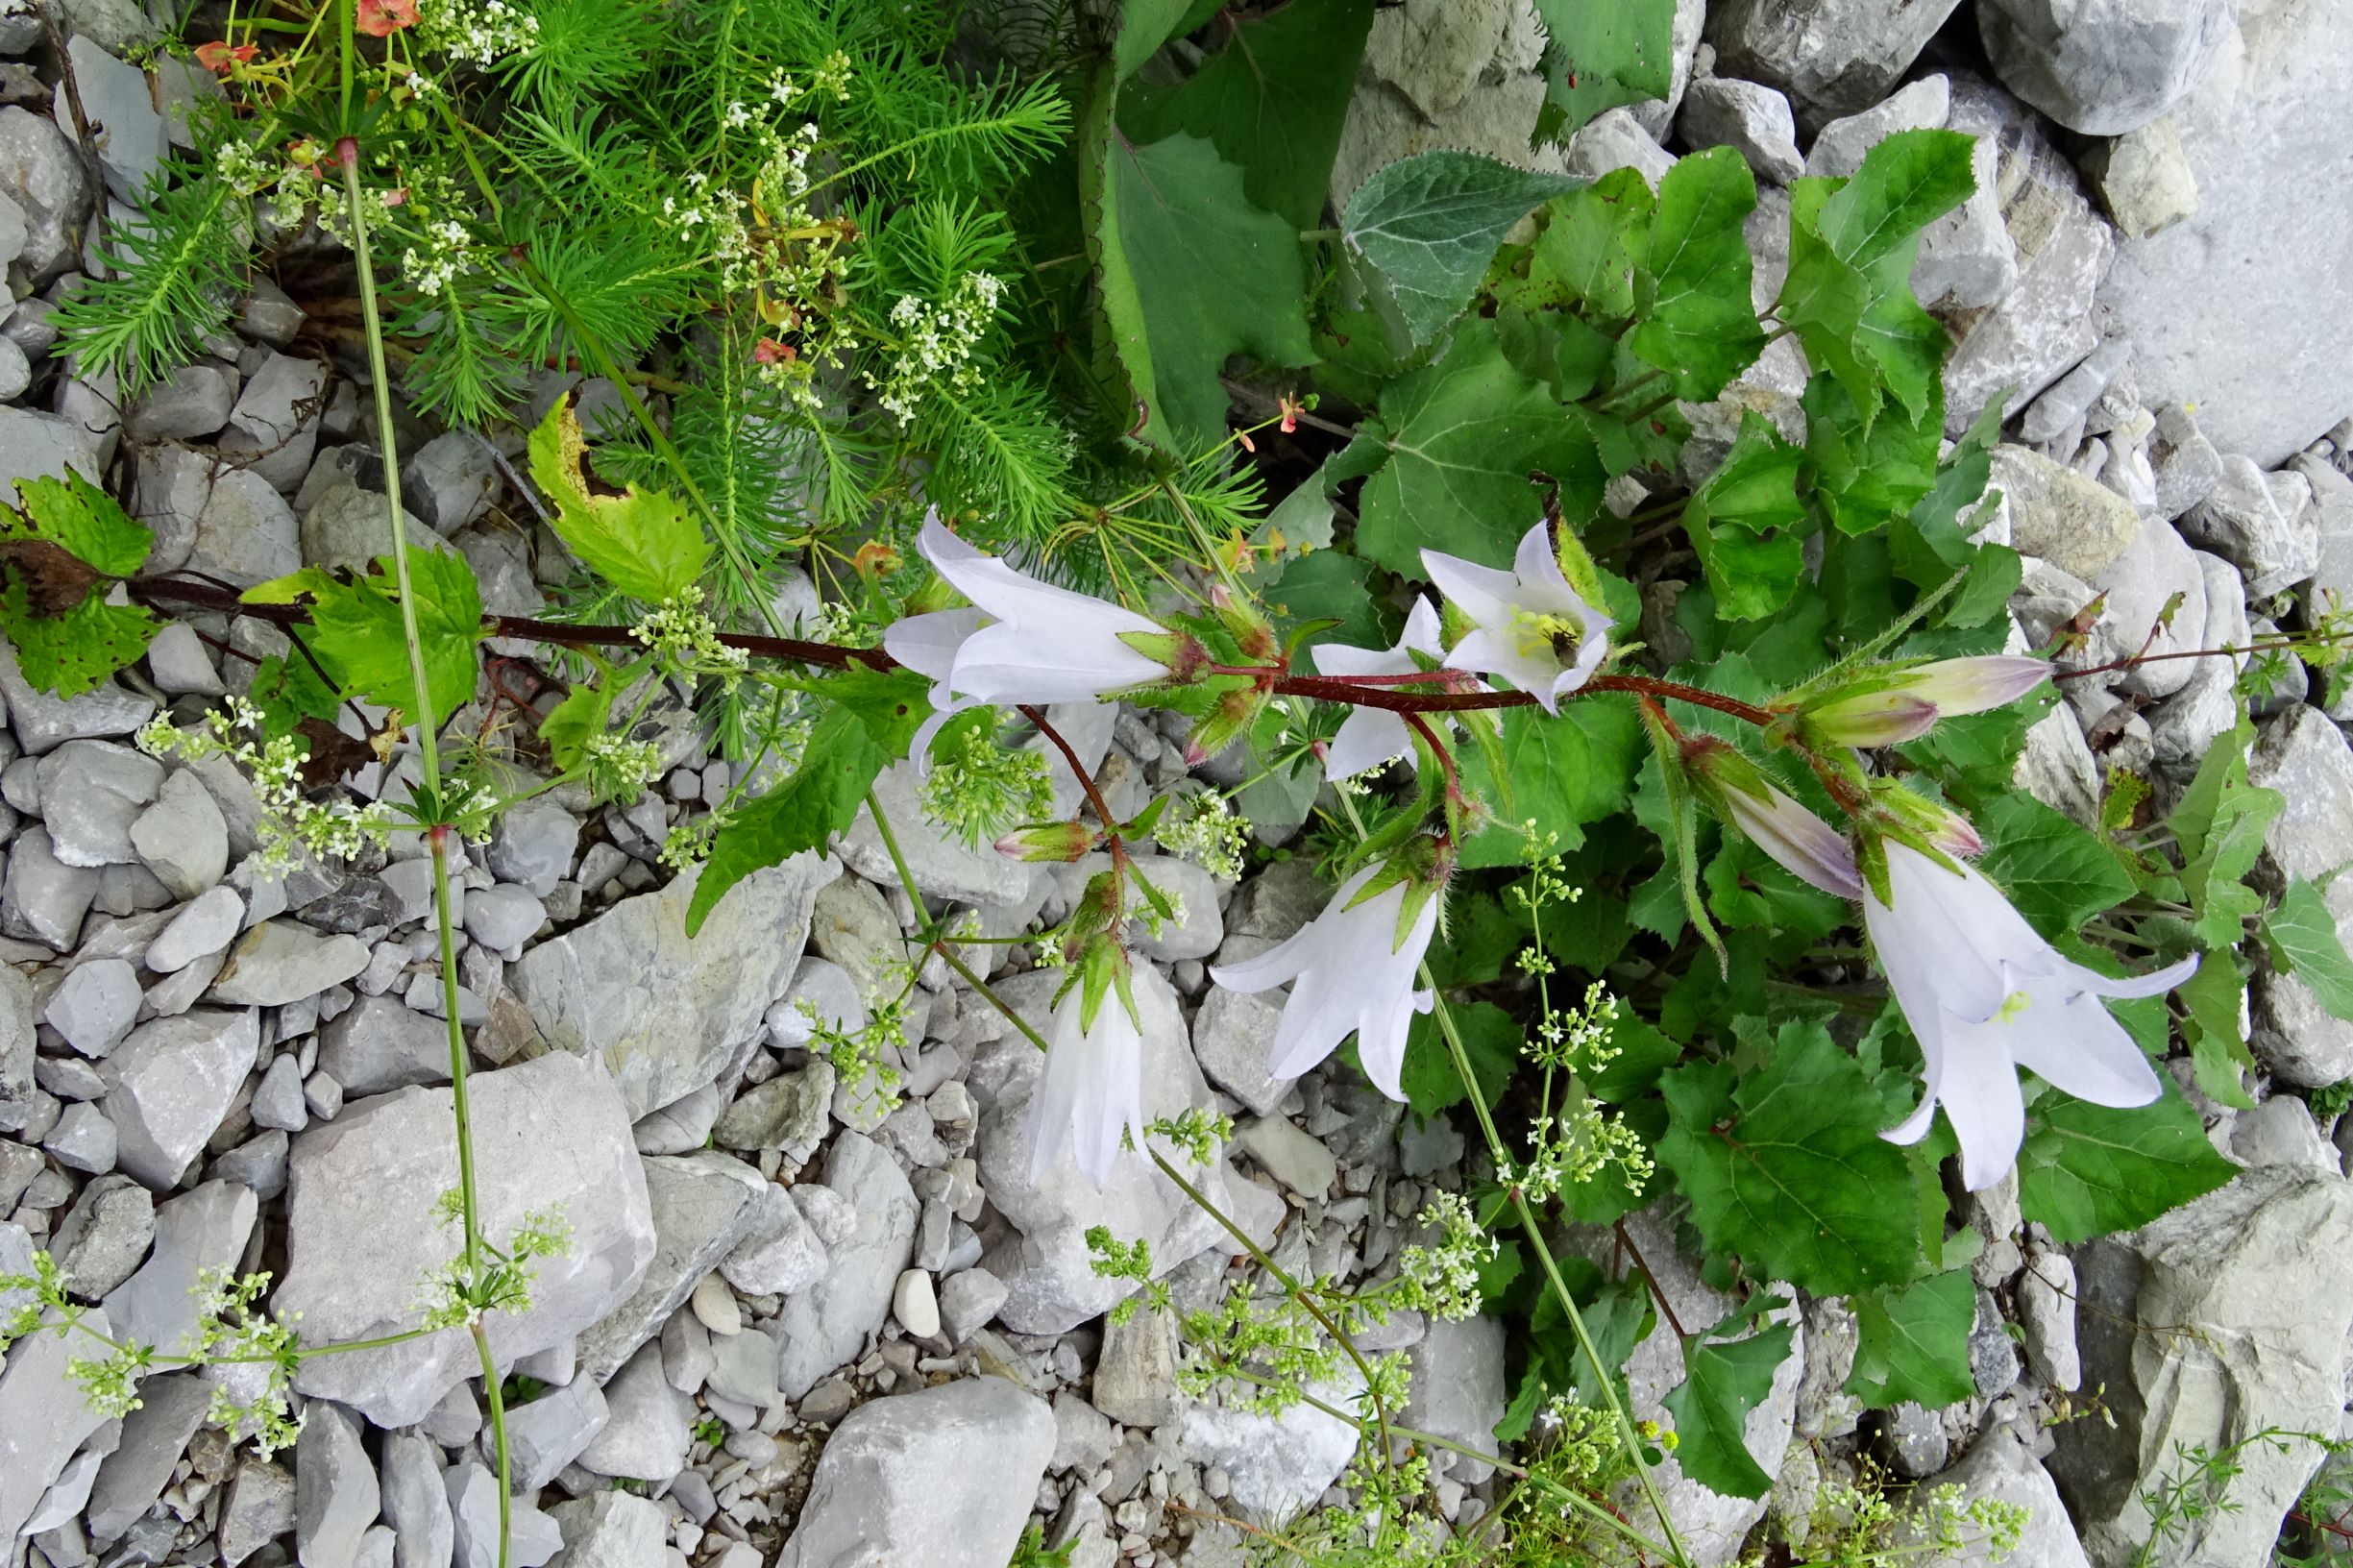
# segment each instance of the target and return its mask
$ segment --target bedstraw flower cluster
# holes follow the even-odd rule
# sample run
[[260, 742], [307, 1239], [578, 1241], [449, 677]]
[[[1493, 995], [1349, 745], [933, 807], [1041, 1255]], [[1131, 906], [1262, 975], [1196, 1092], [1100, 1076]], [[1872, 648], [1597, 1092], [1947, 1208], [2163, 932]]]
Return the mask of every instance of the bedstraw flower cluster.
[[231, 697], [226, 708], [208, 712], [200, 727], [183, 730], [160, 714], [136, 735], [140, 748], [158, 759], [177, 756], [191, 761], [225, 755], [249, 776], [264, 812], [259, 824], [259, 870], [266, 875], [282, 875], [297, 866], [301, 851], [348, 861], [371, 845], [384, 845], [394, 825], [392, 812], [381, 801], [355, 806], [340, 796], [321, 804], [304, 795], [299, 772], [308, 754], [307, 744], [290, 735], [257, 742], [265, 727], [262, 713], [242, 698]]
[[723, 645], [717, 624], [701, 607], [701, 592], [692, 588], [685, 593], [665, 599], [658, 607], [631, 628], [631, 635], [657, 658], [682, 674], [716, 676], [730, 681], [748, 669], [748, 655], [742, 649]]
[[428, 0], [420, 6], [416, 36], [421, 46], [477, 65], [487, 65], [504, 57], [527, 49], [537, 41], [539, 18], [502, 0]]
[[993, 323], [1002, 293], [1002, 282], [991, 273], [976, 271], [963, 275], [951, 299], [938, 303], [902, 295], [889, 311], [889, 324], [902, 335], [899, 350], [886, 379], [867, 378], [882, 406], [906, 425], [928, 393], [968, 394], [979, 384], [974, 354]]

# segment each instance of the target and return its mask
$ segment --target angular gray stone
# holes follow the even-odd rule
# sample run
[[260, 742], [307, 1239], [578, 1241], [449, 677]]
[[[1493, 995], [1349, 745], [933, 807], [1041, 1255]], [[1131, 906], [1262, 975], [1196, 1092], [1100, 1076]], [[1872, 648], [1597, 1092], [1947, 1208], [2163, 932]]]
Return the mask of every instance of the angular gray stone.
[[160, 628], [150, 641], [146, 654], [150, 675], [160, 690], [172, 695], [222, 696], [226, 691], [210, 655], [192, 626], [176, 621]]
[[1947, 367], [1947, 433], [1957, 438], [1998, 391], [2010, 389], [2010, 407], [2022, 406], [2095, 349], [2103, 334], [2093, 305], [2115, 254], [2114, 233], [2083, 195], [2078, 175], [2032, 115], [2009, 97], [1980, 82], [1954, 80], [1948, 128], [1992, 141], [1998, 153], [1996, 180], [2001, 218], [2015, 248], [2016, 283], [1997, 301], [1979, 308], [1950, 309], [1945, 317], [1957, 341]]
[[[365, 572], [373, 561], [391, 552], [392, 531], [385, 494], [344, 480], [332, 484], [302, 509], [300, 527], [301, 547], [306, 563], [331, 571]], [[447, 552], [448, 548], [404, 508], [404, 525], [413, 549], [431, 549]]]
[[2121, 234], [2132, 239], [2149, 239], [2197, 211], [2201, 199], [2195, 177], [2183, 152], [2178, 132], [2169, 118], [2161, 118], [2093, 149], [2083, 159], [2083, 168]]
[[279, 1465], [249, 1457], [243, 1460], [227, 1490], [218, 1534], [219, 1550], [225, 1568], [233, 1568], [256, 1552], [294, 1529], [296, 1485], [292, 1477]]
[[546, 898], [570, 870], [579, 836], [579, 821], [569, 812], [546, 799], [526, 802], [503, 815], [496, 825], [488, 850], [488, 867], [501, 880], [525, 886], [536, 896]]
[[[1355, 1453], [1360, 1435], [1357, 1427], [1303, 1402], [1271, 1415], [1237, 1407], [1188, 1403], [1181, 1414], [1182, 1450], [1201, 1463], [1224, 1468], [1232, 1482], [1228, 1502], [1245, 1508], [1269, 1527], [1279, 1526], [1311, 1507], [1338, 1478]], [[1339, 1382], [1308, 1386], [1321, 1403], [1342, 1409], [1356, 1409], [1362, 1384], [1353, 1366], [1344, 1366]]]
[[97, 894], [99, 875], [94, 869], [65, 865], [53, 854], [46, 830], [36, 828], [21, 833], [9, 846], [5, 881], [0, 883], [0, 933], [41, 943], [62, 953], [76, 945], [85, 917]]
[[141, 961], [152, 973], [166, 974], [179, 972], [200, 959], [224, 951], [241, 929], [245, 915], [245, 903], [233, 887], [216, 886], [195, 896], [158, 933]]
[[746, 878], [723, 896], [695, 939], [685, 936], [684, 918], [698, 876], [690, 871], [659, 891], [625, 899], [605, 914], [534, 947], [507, 971], [507, 983], [548, 1042], [559, 1050], [599, 1056], [616, 1080], [632, 1120], [713, 1080], [753, 1035], [769, 1003], [780, 994], [799, 960], [816, 891], [838, 874], [829, 857], [808, 852]]
[[467, 899], [464, 927], [468, 935], [487, 949], [504, 951], [520, 947], [547, 921], [547, 908], [526, 889], [507, 884], [473, 891]]
[[161, 765], [135, 749], [103, 740], [72, 740], [40, 759], [37, 771], [44, 820], [56, 856], [67, 865], [94, 867], [130, 862], [138, 858], [130, 837], [131, 826], [159, 789], [163, 775]]
[[192, 1349], [198, 1315], [196, 1293], [203, 1271], [234, 1269], [242, 1259], [259, 1210], [257, 1193], [239, 1182], [214, 1179], [163, 1202], [155, 1212], [153, 1252], [136, 1272], [106, 1297], [104, 1305], [123, 1339], [150, 1344], [168, 1357]]
[[292, 1055], [280, 1055], [264, 1072], [251, 1098], [250, 1113], [257, 1125], [300, 1133], [309, 1123], [299, 1062]]
[[137, 1268], [151, 1246], [155, 1226], [154, 1196], [128, 1176], [108, 1174], [98, 1177], [84, 1188], [49, 1244], [70, 1290], [79, 1298], [96, 1301], [125, 1282]]
[[[67, 1373], [67, 1363], [89, 1354], [71, 1335], [40, 1331], [14, 1342], [0, 1368], [0, 1539], [14, 1540], [46, 1491], [84, 1441], [105, 1422]], [[86, 1313], [81, 1322], [99, 1335], [109, 1334], [110, 1326], [102, 1309]]]
[[113, 1127], [95, 1107], [85, 1103], [66, 1105], [55, 1127], [41, 1140], [41, 1148], [68, 1168], [95, 1174], [111, 1171], [116, 1160], [117, 1140]]
[[402, 466], [403, 498], [437, 532], [447, 537], [480, 517], [502, 487], [494, 451], [478, 435], [467, 430], [451, 430], [432, 438], [412, 453]]
[[553, 1561], [562, 1568], [662, 1568], [669, 1543], [668, 1515], [661, 1506], [650, 1500], [621, 1491], [604, 1491], [551, 1507], [547, 1512], [557, 1524], [565, 1548]]
[[235, 368], [208, 359], [178, 368], [168, 378], [138, 394], [125, 410], [125, 432], [135, 441], [155, 442], [202, 438], [218, 430], [227, 423], [240, 384]]
[[1976, 0], [1978, 29], [1997, 75], [2010, 90], [2064, 126], [2090, 135], [2116, 135], [2139, 129], [2161, 116], [2198, 83], [2232, 31], [2237, 8], [2227, 0], [2095, 0], [2090, 4], [2060, 4], [2050, 0]]
[[193, 899], [219, 882], [227, 870], [229, 847], [226, 821], [216, 802], [194, 774], [182, 769], [163, 779], [154, 802], [131, 825], [128, 840], [139, 858], [177, 899]]
[[[2206, 575], [2197, 553], [2191, 551], [2171, 525], [2149, 517], [2116, 560], [2086, 577], [2088, 584], [2106, 595], [2105, 609], [2095, 630], [2094, 645], [2102, 650], [2094, 662], [2128, 657], [2145, 648], [2151, 654], [2194, 651], [2209, 619], [2205, 597]], [[2116, 688], [2151, 698], [2170, 696], [2187, 686], [2195, 674], [2195, 660], [2170, 659], [2142, 663], [2116, 675]], [[2163, 622], [2169, 607], [2174, 612], [2169, 625]]]
[[[1962, 1508], [1984, 1500], [2008, 1504], [2023, 1512], [2023, 1531], [2015, 1548], [1999, 1560], [2016, 1568], [2088, 1568], [2090, 1564], [2055, 1485], [2035, 1456], [2033, 1436], [2005, 1422], [1985, 1432], [1963, 1458], [1934, 1477], [1933, 1486], [1957, 1486]], [[1971, 1546], [1960, 1561], [1993, 1561], [1986, 1545]], [[1915, 1531], [1905, 1538], [1910, 1545], [1924, 1541], [1924, 1531]]]
[[1634, 168], [1654, 190], [1676, 159], [1660, 146], [1632, 110], [1621, 108], [1605, 111], [1581, 128], [1571, 140], [1564, 160], [1568, 173], [1590, 181], [1621, 168]]
[[363, 996], [320, 1031], [319, 1066], [336, 1079], [350, 1097], [364, 1097], [406, 1087], [447, 1083], [450, 1078], [450, 1047], [446, 1022], [414, 1012], [390, 995]]
[[[601, 1389], [588, 1377], [576, 1376], [569, 1385], [549, 1391], [527, 1404], [508, 1409], [505, 1414], [513, 1487], [519, 1493], [537, 1491], [551, 1482], [602, 1431], [610, 1416]], [[496, 1464], [495, 1435], [486, 1431], [479, 1441], [485, 1461]]]
[[1282, 998], [1212, 987], [1195, 1017], [1191, 1036], [1196, 1058], [1207, 1078], [1240, 1100], [1254, 1114], [1262, 1117], [1273, 1114], [1290, 1090], [1293, 1080], [1273, 1078], [1266, 1069], [1282, 1011]]
[[[919, 784], [912, 762], [901, 762], [885, 769], [875, 781], [872, 792], [888, 819], [921, 895], [968, 903], [1016, 902], [1028, 887], [1036, 868], [997, 854], [991, 845], [969, 851], [947, 830], [928, 821], [919, 806]], [[899, 877], [869, 813], [863, 810], [838, 846], [844, 864], [870, 882], [891, 887], [899, 886]]]
[[711, 1130], [712, 1140], [722, 1147], [741, 1150], [813, 1149], [830, 1123], [830, 1109], [836, 1087], [836, 1074], [831, 1063], [821, 1058], [795, 1071], [784, 1072], [746, 1091], [719, 1114]]
[[1931, 74], [1911, 82], [1870, 109], [1823, 125], [1806, 156], [1803, 173], [1814, 176], [1850, 177], [1860, 167], [1869, 151], [1887, 136], [1902, 131], [1942, 128], [1950, 113], [1950, 84], [1945, 75]]
[[1005, 1284], [987, 1269], [976, 1266], [951, 1275], [939, 1287], [939, 1300], [944, 1333], [951, 1344], [961, 1346], [978, 1330], [993, 1320], [1009, 1294]]
[[356, 1568], [362, 1537], [380, 1515], [380, 1498], [377, 1476], [361, 1443], [359, 1432], [351, 1415], [335, 1404], [316, 1400], [306, 1407], [303, 1428], [294, 1451], [297, 1559], [306, 1568]]
[[1732, 0], [1708, 8], [1704, 38], [1716, 49], [1718, 73], [1768, 84], [1790, 94], [1801, 119], [1817, 125], [1832, 117], [1859, 112], [1885, 98], [1957, 4], [1957, 0], [1925, 0], [1919, 5], [1892, 7], [1868, 0], [1828, 0], [1800, 8], [1774, 0]]
[[999, 1378], [981, 1375], [909, 1394], [871, 1400], [847, 1415], [825, 1443], [800, 1517], [773, 1568], [834, 1568], [855, 1561], [922, 1564], [927, 1568], [1001, 1568], [1014, 1553], [1055, 1444], [1054, 1419], [1043, 1402]]
[[93, 1541], [111, 1542], [121, 1537], [160, 1496], [179, 1459], [205, 1420], [211, 1401], [212, 1387], [195, 1373], [177, 1372], [148, 1377], [138, 1386], [139, 1408], [124, 1417], [121, 1441], [100, 1465], [87, 1504], [86, 1523]]
[[[50, 119], [12, 104], [0, 110], [0, 191], [14, 199], [25, 219], [26, 236], [21, 260], [36, 288], [41, 288], [79, 262], [80, 230], [96, 194], [69, 137]], [[95, 466], [85, 476], [96, 479]]]
[[77, 1051], [89, 1058], [104, 1058], [127, 1036], [139, 1009], [141, 991], [135, 967], [124, 959], [100, 959], [82, 964], [72, 970], [52, 995], [42, 1017]]
[[2353, 177], [2353, 101], [2341, 89], [2353, 70], [2353, 12], [2323, 5], [2243, 7], [2236, 38], [2226, 35], [2211, 71], [2170, 112], [2199, 206], [2194, 213], [2151, 237], [2125, 241], [2097, 301], [2105, 328], [2135, 342], [2137, 377], [2147, 404], [2189, 403], [2218, 448], [2243, 453], [2264, 469], [2275, 468], [2353, 409], [2353, 358], [2334, 332], [2313, 331], [2313, 322], [2333, 322], [2344, 289], [2343, 258], [2353, 245], [2353, 208], [2312, 200], [2312, 191], [2342, 189]]
[[[0, 697], [4, 697], [12, 727], [26, 756], [39, 756], [71, 740], [127, 735], [140, 728], [156, 711], [154, 703], [110, 681], [69, 699], [35, 689], [23, 675], [12, 646], [0, 640]], [[12, 432], [0, 421], [0, 454], [9, 452]]]
[[[594, 1065], [560, 1052], [472, 1079], [471, 1100], [482, 1229], [494, 1240], [511, 1236], [529, 1212], [555, 1211], [573, 1230], [568, 1252], [538, 1261], [528, 1312], [493, 1314], [488, 1330], [498, 1359], [508, 1362], [577, 1336], [630, 1295], [653, 1257], [654, 1237], [645, 1183], [617, 1090]], [[276, 1311], [301, 1311], [306, 1332], [323, 1339], [373, 1337], [415, 1324], [418, 1284], [456, 1257], [459, 1239], [430, 1219], [436, 1199], [457, 1180], [449, 1090], [409, 1088], [349, 1106], [337, 1119], [297, 1138], [290, 1162], [286, 1270], [272, 1302]], [[294, 1380], [299, 1391], [350, 1405], [381, 1427], [420, 1420], [453, 1384], [479, 1370], [472, 1339], [456, 1329], [401, 1345], [307, 1360]]]
[[233, 410], [231, 428], [219, 443], [225, 454], [251, 455], [247, 470], [283, 493], [292, 493], [308, 471], [315, 447], [329, 372], [317, 361], [273, 353], [247, 381]]
[[101, 1069], [110, 1087], [102, 1106], [118, 1132], [118, 1167], [155, 1189], [170, 1189], [219, 1126], [255, 1061], [258, 1039], [257, 1016], [253, 1012], [200, 1009], [139, 1025], [107, 1059]]
[[[1179, 1402], [1176, 1387], [1176, 1334], [1166, 1314], [1148, 1311], [1137, 1312], [1124, 1323], [1107, 1322], [1089, 1402], [1106, 1416], [1131, 1428], [1154, 1429], [1177, 1419]], [[965, 1275], [953, 1276], [943, 1290], [944, 1311], [948, 1288]]]
[[785, 1398], [797, 1401], [821, 1378], [855, 1358], [869, 1335], [879, 1331], [887, 1317], [895, 1284], [911, 1260], [919, 1208], [909, 1182], [893, 1157], [866, 1137], [846, 1130], [837, 1136], [825, 1166], [825, 1186], [855, 1209], [855, 1229], [838, 1240], [829, 1240], [829, 1269], [820, 1281], [786, 1300], [777, 1317], [780, 1345], [778, 1385]]
[[2249, 596], [2266, 599], [2313, 576], [2320, 564], [2316, 510], [2310, 505], [2311, 483], [2294, 474], [2266, 475], [2243, 455], [2233, 453], [2221, 457], [2221, 477], [2209, 494], [2179, 520], [2183, 535], [2235, 564], [2246, 576]]
[[[494, 1470], [469, 1458], [452, 1466], [443, 1476], [452, 1510], [455, 1568], [499, 1568], [502, 1562], [500, 1522], [500, 1489]], [[540, 1568], [562, 1549], [562, 1537], [554, 1522], [534, 1507], [518, 1502], [510, 1507], [504, 1561], [508, 1568]]]
[[659, 1344], [645, 1344], [603, 1387], [609, 1414], [606, 1425], [576, 1459], [579, 1466], [597, 1475], [662, 1482], [677, 1474], [686, 1464], [695, 1407], [665, 1377]]
[[[2353, 1076], [2353, 1022], [2335, 1017], [2300, 977], [2279, 973], [2267, 963], [2259, 964], [2251, 988], [2252, 1022], [2249, 1043], [2259, 1062], [2277, 1078], [2291, 1084], [2314, 1088], [2327, 1087]], [[2331, 880], [2323, 890], [2323, 897], [2336, 919], [2341, 941], [2353, 934], [2353, 879], [2341, 876]]]
[[453, 1527], [448, 1492], [442, 1481], [442, 1459], [433, 1439], [417, 1431], [387, 1433], [381, 1440], [380, 1481], [381, 1514], [396, 1532], [395, 1568], [450, 1568], [453, 1547]]
[[749, 1229], [720, 1266], [728, 1284], [748, 1295], [787, 1295], [806, 1288], [823, 1276], [829, 1267], [829, 1250], [809, 1225], [789, 1189], [772, 1183], [757, 1197]]
[[2249, 783], [2282, 792], [2288, 804], [2265, 831], [2265, 864], [2280, 878], [2317, 881], [2353, 860], [2353, 749], [2342, 732], [2320, 709], [2299, 704], [2260, 724], [2248, 764]]
[[290, 921], [272, 919], [253, 927], [231, 950], [227, 966], [215, 979], [208, 995], [214, 1001], [231, 1005], [282, 1006], [300, 1002], [357, 976], [366, 967], [371, 953], [367, 944], [349, 935], [325, 936]]
[[1733, 147], [1760, 179], [1785, 185], [1804, 173], [1804, 162], [1797, 148], [1795, 119], [1786, 96], [1773, 87], [1733, 78], [1703, 76], [1690, 84], [1680, 109], [1678, 127], [1682, 142], [1695, 151], [1721, 145]]
[[[2177, 1475], [2180, 1449], [2203, 1445], [2213, 1452], [2267, 1427], [2334, 1433], [2341, 1414], [2347, 1328], [2353, 1325], [2353, 1188], [2341, 1178], [2291, 1164], [2246, 1171], [2225, 1188], [2162, 1216], [2134, 1234], [2096, 1239], [2077, 1254], [2084, 1383], [2098, 1387], [2117, 1426], [2095, 1433], [2060, 1423], [2049, 1465], [2095, 1562], [2112, 1566], [2133, 1561], [2150, 1533], [2144, 1493]], [[2240, 1451], [2245, 1468], [2217, 1488], [2218, 1507], [2160, 1544], [2145, 1560], [2159, 1568], [2267, 1561], [2283, 1517], [2321, 1458], [2310, 1445], [2255, 1443]], [[2196, 1335], [2173, 1331], [2180, 1324], [2197, 1324]]]
[[581, 1335], [578, 1355], [582, 1377], [606, 1379], [657, 1333], [668, 1318], [744, 1237], [758, 1213], [758, 1200], [769, 1184], [750, 1166], [714, 1151], [639, 1161], [654, 1243], [650, 1261], [630, 1294]]
[[[1404, 1417], [1405, 1423], [1491, 1454], [1498, 1450], [1494, 1429], [1505, 1413], [1504, 1330], [1499, 1320], [1483, 1315], [1460, 1320], [1434, 1319], [1410, 1354], [1414, 1374]], [[1452, 1474], [1466, 1484], [1475, 1484], [1491, 1473], [1491, 1465], [1458, 1457]]]
[[1338, 1179], [1337, 1160], [1326, 1145], [1285, 1117], [1278, 1115], [1245, 1121], [1237, 1132], [1236, 1142], [1288, 1189], [1311, 1201], [1322, 1201]]

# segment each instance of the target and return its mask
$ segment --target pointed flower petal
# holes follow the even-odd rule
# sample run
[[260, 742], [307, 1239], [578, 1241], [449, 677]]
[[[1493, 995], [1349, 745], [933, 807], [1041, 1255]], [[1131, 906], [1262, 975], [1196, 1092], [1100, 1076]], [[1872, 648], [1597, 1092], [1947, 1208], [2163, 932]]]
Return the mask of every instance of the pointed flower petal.
[[1562, 573], [1547, 524], [1540, 522], [1524, 535], [1516, 550], [1514, 572], [1501, 572], [1436, 551], [1421, 552], [1429, 577], [1475, 626], [1449, 653], [1449, 663], [1460, 669], [1501, 675], [1533, 697], [1548, 713], [1557, 713], [1558, 699], [1585, 684], [1605, 654], [1610, 619], [1577, 594]]

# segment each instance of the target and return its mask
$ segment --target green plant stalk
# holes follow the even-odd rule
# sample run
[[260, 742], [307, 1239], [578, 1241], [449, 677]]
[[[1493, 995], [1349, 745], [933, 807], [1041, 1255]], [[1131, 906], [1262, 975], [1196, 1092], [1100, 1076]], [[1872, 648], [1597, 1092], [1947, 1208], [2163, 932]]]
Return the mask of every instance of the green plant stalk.
[[[445, 806], [434, 714], [411, 582], [397, 457], [398, 449], [382, 328], [373, 272], [355, 141], [347, 135], [338, 144], [355, 253], [384, 467], [386, 506], [403, 623], [417, 710], [415, 723], [424, 786], [438, 810]], [[449, 862], [450, 828], [438, 823], [426, 831], [431, 858], [452, 1083], [465, 1269], [470, 1287], [478, 1291], [483, 1280], [483, 1255], [468, 1092], [468, 1062], [460, 1016]], [[499, 1380], [478, 1306], [471, 1325], [483, 1368], [485, 1395], [495, 1438], [500, 1502], [499, 1568], [507, 1568], [510, 1549], [511, 1466]], [[352, 0], [343, 7], [348, 39]]]
[[[1599, 1388], [1633, 1461], [1635, 1477], [1665, 1535], [1667, 1547], [1677, 1563], [1689, 1568], [1690, 1559], [1641, 1455], [1641, 1443], [1629, 1413], [1618, 1398], [1611, 1371], [1601, 1356], [1542, 1234], [1540, 1223], [1517, 1185], [1507, 1188], [1509, 1202], [1517, 1214], [1584, 1357], [1594, 1370]], [[1421, 981], [1434, 993], [1435, 1018], [1464, 1085], [1493, 1162], [1499, 1172], [1509, 1168], [1509, 1155], [1479, 1088], [1460, 1034], [1426, 963], [1421, 968]]]

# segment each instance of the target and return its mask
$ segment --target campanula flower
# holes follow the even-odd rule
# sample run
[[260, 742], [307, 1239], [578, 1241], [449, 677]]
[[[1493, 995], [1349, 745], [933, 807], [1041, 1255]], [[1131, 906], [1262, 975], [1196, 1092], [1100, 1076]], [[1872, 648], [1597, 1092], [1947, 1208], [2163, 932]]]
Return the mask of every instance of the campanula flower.
[[1512, 572], [1500, 571], [1434, 551], [1421, 551], [1426, 574], [1475, 627], [1449, 652], [1448, 663], [1457, 668], [1504, 676], [1554, 714], [1561, 697], [1584, 685], [1606, 654], [1610, 618], [1585, 600], [1566, 580], [1547, 525], [1540, 522], [1521, 539]]
[[[1419, 667], [1411, 654], [1418, 652], [1434, 660], [1442, 657], [1438, 615], [1427, 600], [1417, 600], [1409, 615], [1401, 640], [1386, 651], [1328, 643], [1311, 649], [1318, 672], [1326, 675], [1385, 675], [1413, 674]], [[1394, 712], [1371, 707], [1353, 707], [1328, 747], [1324, 759], [1327, 776], [1340, 780], [1411, 753], [1411, 735], [1404, 719]]]

